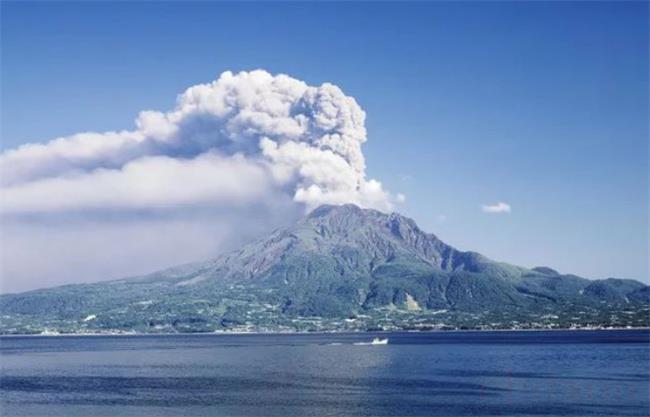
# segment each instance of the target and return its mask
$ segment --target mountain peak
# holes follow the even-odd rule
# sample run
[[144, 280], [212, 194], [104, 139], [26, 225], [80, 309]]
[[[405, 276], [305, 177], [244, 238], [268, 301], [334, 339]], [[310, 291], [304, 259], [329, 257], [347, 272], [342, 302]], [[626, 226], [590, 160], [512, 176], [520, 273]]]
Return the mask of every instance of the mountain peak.
[[356, 205], [351, 203], [339, 205], [331, 204], [324, 204], [316, 208], [309, 213], [308, 218], [317, 218], [335, 215], [337, 216], [344, 215], [348, 215], [354, 213], [360, 213], [365, 210]]
[[337, 229], [345, 228], [351, 232], [350, 228], [369, 227], [387, 230], [395, 237], [401, 239], [430, 238], [438, 240], [434, 235], [424, 233], [417, 225], [415, 221], [396, 212], [386, 213], [374, 209], [362, 208], [356, 205], [348, 203], [341, 205], [322, 205], [312, 211], [307, 217], [308, 223], [322, 225], [326, 224]]
[[384, 219], [388, 222], [399, 224], [407, 224], [411, 227], [417, 228], [415, 221], [396, 212], [387, 213], [371, 208], [362, 208], [352, 203], [347, 203], [339, 205], [331, 204], [324, 204], [316, 208], [309, 213], [307, 217], [309, 219], [315, 219], [327, 217], [345, 217], [356, 216], [371, 219]]

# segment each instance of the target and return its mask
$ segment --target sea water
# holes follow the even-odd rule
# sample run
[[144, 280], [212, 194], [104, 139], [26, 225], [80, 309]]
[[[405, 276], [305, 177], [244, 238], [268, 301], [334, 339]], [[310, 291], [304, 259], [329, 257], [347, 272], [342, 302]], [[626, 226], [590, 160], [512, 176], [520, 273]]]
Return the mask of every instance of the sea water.
[[[650, 416], [650, 332], [646, 330], [626, 331], [534, 331], [335, 334], [101, 336], [0, 337], [0, 415], [9, 416], [411, 416]], [[354, 345], [376, 337], [390, 339], [387, 345]]]

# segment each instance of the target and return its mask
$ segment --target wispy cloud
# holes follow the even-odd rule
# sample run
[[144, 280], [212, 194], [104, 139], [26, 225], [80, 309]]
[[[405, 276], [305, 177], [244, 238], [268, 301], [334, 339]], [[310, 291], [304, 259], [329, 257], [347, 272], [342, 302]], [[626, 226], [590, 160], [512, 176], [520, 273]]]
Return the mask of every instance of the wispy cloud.
[[511, 207], [508, 203], [502, 202], [497, 202], [496, 204], [486, 205], [482, 205], [482, 210], [484, 213], [497, 214], [510, 213], [511, 211]]

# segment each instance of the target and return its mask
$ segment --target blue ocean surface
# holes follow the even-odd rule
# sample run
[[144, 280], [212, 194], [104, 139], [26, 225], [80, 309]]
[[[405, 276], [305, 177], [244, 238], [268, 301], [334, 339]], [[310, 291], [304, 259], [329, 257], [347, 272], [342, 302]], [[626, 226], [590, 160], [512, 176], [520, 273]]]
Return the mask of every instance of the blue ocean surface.
[[[0, 415], [9, 416], [411, 416], [650, 416], [650, 332], [646, 330], [619, 331], [449, 332], [370, 334], [97, 336], [34, 337], [0, 337], [1, 366], [0, 389]], [[376, 337], [389, 337], [388, 346], [354, 345]]]

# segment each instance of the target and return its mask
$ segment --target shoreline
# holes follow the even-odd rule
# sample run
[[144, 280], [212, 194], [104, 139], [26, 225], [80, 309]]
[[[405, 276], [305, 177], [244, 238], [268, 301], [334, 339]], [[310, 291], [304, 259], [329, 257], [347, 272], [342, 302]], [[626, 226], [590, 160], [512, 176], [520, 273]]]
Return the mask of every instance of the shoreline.
[[590, 328], [532, 329], [466, 329], [432, 330], [421, 331], [415, 330], [377, 331], [328, 331], [306, 332], [221, 332], [188, 332], [166, 333], [72, 333], [50, 334], [0, 334], [0, 338], [25, 337], [112, 337], [142, 337], [175, 336], [228, 336], [251, 335], [263, 336], [265, 335], [274, 336], [287, 335], [291, 336], [300, 335], [333, 335], [396, 334], [413, 333], [417, 334], [438, 333], [482, 333], [505, 332], [579, 332], [592, 331], [596, 332], [637, 331], [650, 331], [650, 327], [634, 327], [632, 328], [622, 327], [616, 328]]

